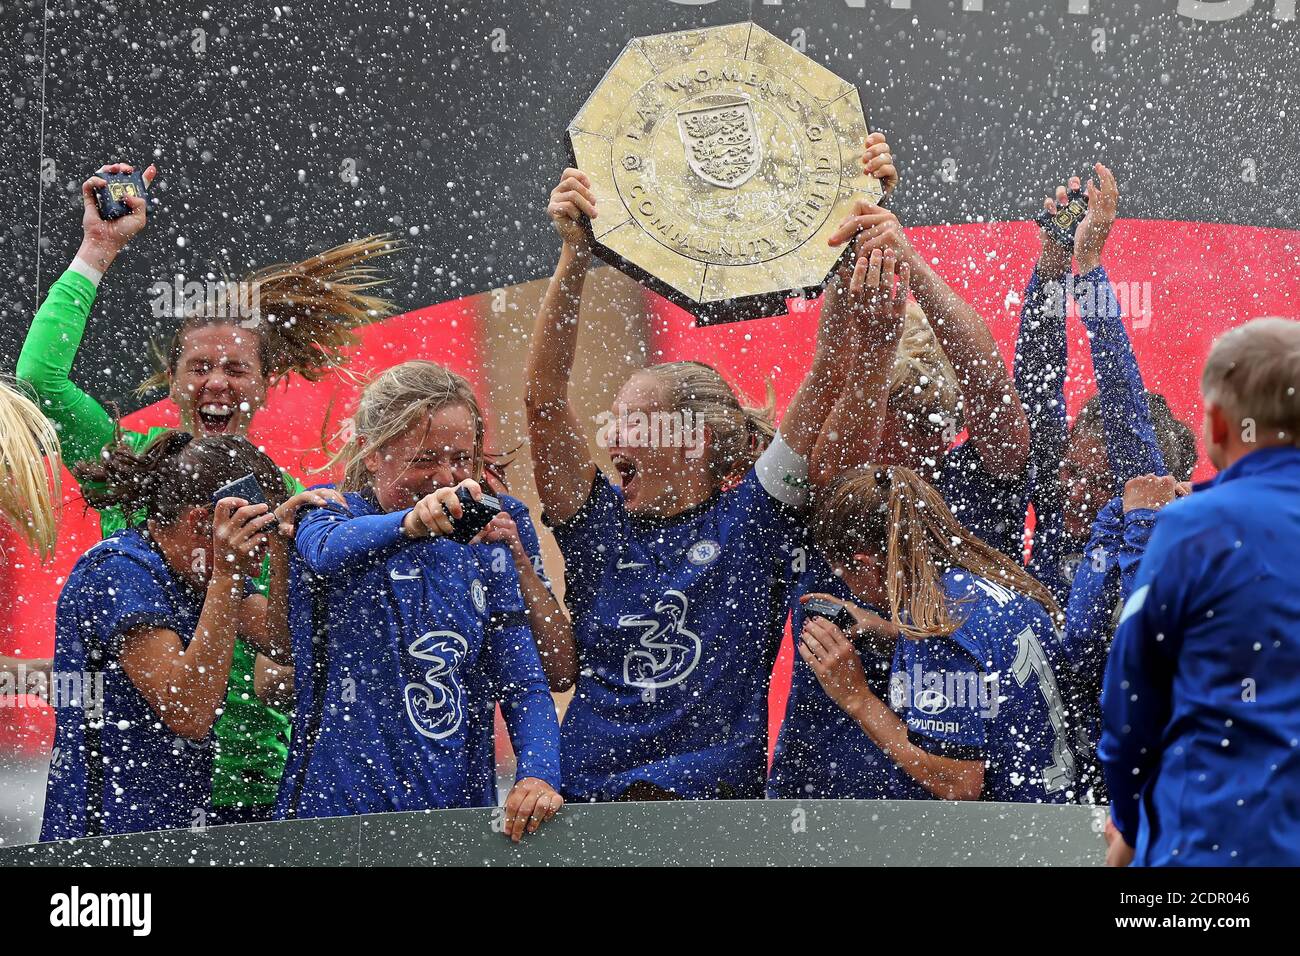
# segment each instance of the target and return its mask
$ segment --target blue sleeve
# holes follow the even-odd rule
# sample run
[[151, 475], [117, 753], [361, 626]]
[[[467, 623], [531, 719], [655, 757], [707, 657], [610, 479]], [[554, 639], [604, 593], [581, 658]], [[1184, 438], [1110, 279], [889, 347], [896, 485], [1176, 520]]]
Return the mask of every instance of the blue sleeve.
[[[125, 555], [109, 553], [97, 563], [94, 574], [81, 578], [81, 587], [87, 600], [79, 602], [80, 614], [87, 617], [107, 654], [117, 655], [126, 634], [141, 626], [176, 629], [175, 614], [166, 588], [149, 568]], [[181, 634], [182, 641], [188, 642], [192, 635]]]
[[297, 551], [312, 572], [325, 575], [336, 573], [358, 562], [371, 560], [408, 541], [401, 530], [403, 520], [410, 509], [384, 514], [354, 516], [341, 506], [331, 504], [306, 511], [299, 520], [295, 538]]
[[1068, 440], [1064, 383], [1068, 368], [1064, 282], [1059, 280], [1041, 281], [1035, 268], [1024, 294], [1014, 360], [1014, 382], [1026, 412], [1030, 429], [1030, 446], [1028, 499], [1034, 508], [1035, 522], [1031, 565], [1036, 575], [1051, 587], [1058, 601], [1065, 601], [1068, 584], [1056, 580], [1064, 547], [1063, 504], [1058, 475]]
[[1120, 492], [1126, 480], [1142, 474], [1168, 474], [1156, 437], [1147, 404], [1145, 387], [1123, 322], [1121, 310], [1104, 267], [1099, 266], [1091, 272], [1074, 280], [1072, 290], [1079, 303], [1081, 316], [1089, 336], [1093, 367], [1097, 386], [1103, 431], [1112, 473]]
[[544, 781], [556, 789], [560, 788], [559, 726], [554, 704], [531, 632], [525, 623], [498, 628], [490, 636], [486, 647], [488, 680], [501, 707], [517, 761], [516, 780], [533, 776]]
[[1135, 579], [1135, 590], [1126, 603], [1107, 663], [1102, 694], [1103, 728], [1098, 750], [1110, 796], [1114, 823], [1130, 846], [1136, 846], [1140, 811], [1139, 798], [1161, 760], [1161, 740], [1170, 717], [1174, 666], [1181, 647], [1188, 607], [1206, 583], [1206, 574], [1228, 542], [1219, 539], [1218, 529], [1189, 533], [1184, 521], [1158, 521]]
[[1061, 643], [1073, 675], [1070, 681], [1072, 696], [1087, 695], [1095, 709], [1111, 635], [1114, 608], [1120, 599], [1119, 579], [1120, 575], [1119, 554], [1122, 548], [1124, 523], [1121, 498], [1114, 498], [1103, 506], [1094, 522], [1084, 555], [1073, 580], [1066, 609], [1066, 624]]
[[[960, 677], [980, 668], [960, 646], [947, 638], [931, 638], [916, 642], [902, 659], [905, 663], [902, 686], [896, 686], [891, 677], [891, 698], [902, 692], [900, 715], [906, 724], [909, 742], [930, 753], [956, 760], [983, 760], [986, 752], [986, 726], [979, 708], [971, 706], [949, 706], [936, 715], [928, 702], [927, 691], [936, 691], [943, 697], [945, 687], [964, 684], [963, 680], [946, 678], [950, 672]], [[934, 686], [911, 687], [912, 676], [919, 674], [936, 682]]]
[[1118, 560], [1121, 576], [1122, 598], [1127, 601], [1135, 589], [1135, 580], [1140, 563], [1146, 551], [1158, 512], [1150, 509], [1135, 509], [1123, 514], [1123, 540], [1120, 546]]
[[627, 515], [623, 499], [603, 473], [597, 471], [590, 494], [578, 512], [563, 523], [551, 526], [565, 563], [565, 600], [575, 620], [592, 605], [608, 565], [622, 552], [627, 535], [626, 527]]
[[1064, 381], [1068, 370], [1068, 356], [1064, 302], [1064, 283], [1059, 280], [1042, 281], [1035, 268], [1024, 293], [1014, 358], [1014, 380], [1030, 424], [1031, 499], [1051, 486], [1063, 456], [1067, 433]]

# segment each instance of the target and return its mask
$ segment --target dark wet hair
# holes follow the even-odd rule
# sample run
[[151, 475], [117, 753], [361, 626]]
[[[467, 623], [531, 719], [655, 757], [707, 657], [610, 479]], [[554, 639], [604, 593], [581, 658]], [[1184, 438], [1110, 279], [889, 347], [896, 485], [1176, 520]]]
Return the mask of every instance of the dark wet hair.
[[[1195, 433], [1188, 425], [1174, 417], [1166, 398], [1162, 394], [1146, 391], [1145, 395], [1156, 438], [1169, 473], [1178, 481], [1189, 481], [1198, 457]], [[1101, 395], [1093, 396], [1081, 410], [1074, 423], [1074, 432], [1082, 428], [1091, 430], [1099, 436], [1104, 435], [1101, 420]]]
[[128, 514], [144, 512], [148, 518], [165, 525], [173, 524], [187, 509], [212, 505], [215, 493], [223, 486], [253, 473], [272, 509], [287, 499], [282, 474], [270, 458], [244, 437], [214, 436], [195, 438], [187, 432], [173, 431], [165, 433], [139, 453], [120, 442], [106, 449], [99, 460], [79, 463], [72, 470], [81, 484], [86, 503], [98, 509], [118, 506]]

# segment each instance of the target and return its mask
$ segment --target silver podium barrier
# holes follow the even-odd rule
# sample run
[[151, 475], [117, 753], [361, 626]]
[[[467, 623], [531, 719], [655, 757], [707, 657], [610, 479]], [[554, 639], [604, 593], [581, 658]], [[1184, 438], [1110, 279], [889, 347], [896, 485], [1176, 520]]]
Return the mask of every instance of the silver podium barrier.
[[701, 866], [742, 865], [1093, 866], [1104, 862], [1104, 809], [1081, 806], [915, 801], [754, 800], [567, 805], [558, 817], [516, 846], [501, 833], [502, 811], [498, 808], [414, 812], [223, 826], [92, 838], [0, 849], [0, 866], [191, 866], [590, 865]]

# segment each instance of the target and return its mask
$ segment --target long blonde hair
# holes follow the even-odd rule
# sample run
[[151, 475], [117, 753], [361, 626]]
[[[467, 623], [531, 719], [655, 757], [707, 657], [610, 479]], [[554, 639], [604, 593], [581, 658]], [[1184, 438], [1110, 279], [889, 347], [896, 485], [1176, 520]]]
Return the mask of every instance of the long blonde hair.
[[139, 394], [168, 384], [169, 375], [175, 375], [183, 349], [185, 334], [194, 329], [210, 325], [237, 324], [251, 329], [257, 335], [263, 376], [273, 384], [293, 372], [312, 382], [347, 363], [346, 349], [360, 342], [354, 330], [393, 314], [397, 308], [387, 299], [364, 292], [387, 281], [371, 263], [377, 257], [398, 251], [401, 245], [388, 234], [378, 234], [344, 243], [297, 263], [271, 265], [251, 273], [236, 285], [248, 290], [247, 298], [256, 306], [254, 315], [245, 320], [227, 315], [187, 314], [166, 348], [153, 347], [160, 369], [136, 389]]
[[340, 488], [345, 491], [361, 491], [369, 485], [370, 475], [364, 461], [367, 456], [416, 425], [423, 417], [447, 407], [462, 406], [470, 411], [475, 424], [474, 477], [481, 476], [484, 464], [485, 423], [478, 401], [468, 380], [443, 366], [428, 360], [411, 360], [389, 368], [373, 379], [363, 390], [356, 411], [342, 433], [347, 437], [323, 470], [342, 464], [344, 475]]
[[30, 399], [0, 379], [0, 516], [11, 525], [30, 549], [45, 560], [52, 556], [57, 538], [57, 524], [61, 494], [61, 456], [59, 439], [53, 424]]
[[889, 616], [905, 636], [915, 639], [949, 635], [961, 625], [950, 614], [942, 579], [947, 570], [958, 568], [1002, 585], [1042, 604], [1059, 626], [1063, 617], [1050, 591], [1011, 559], [966, 530], [953, 516], [939, 493], [911, 469], [900, 466], [877, 468], [869, 466], [840, 477], [817, 504], [813, 525], [814, 540], [828, 559], [837, 564], [851, 564], [857, 554], [884, 554]]
[[766, 386], [766, 404], [760, 407], [746, 405], [716, 369], [699, 361], [678, 361], [650, 366], [643, 370], [665, 387], [671, 411], [690, 414], [692, 421], [708, 429], [709, 440], [707, 461], [714, 487], [720, 487], [742, 476], [754, 463], [775, 434], [775, 392], [770, 380]]

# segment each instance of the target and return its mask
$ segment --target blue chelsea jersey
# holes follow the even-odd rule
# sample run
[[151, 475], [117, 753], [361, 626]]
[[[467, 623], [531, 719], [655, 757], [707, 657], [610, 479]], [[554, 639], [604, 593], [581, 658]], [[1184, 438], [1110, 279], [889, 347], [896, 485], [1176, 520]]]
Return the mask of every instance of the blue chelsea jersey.
[[369, 500], [349, 494], [350, 515], [337, 508], [316, 509], [300, 520], [291, 620], [299, 704], [295, 717], [295, 742], [280, 794], [279, 814], [300, 817], [477, 805], [484, 802], [477, 759], [491, 726], [491, 702], [501, 698], [519, 761], [519, 776], [536, 776], [558, 788], [558, 727], [538, 655], [526, 623], [514, 565], [498, 546], [465, 546], [440, 538], [406, 542], [399, 529], [405, 512], [378, 514]]
[[[1075, 799], [1076, 761], [1073, 751], [1074, 721], [1065, 704], [1056, 675], [1061, 665], [1058, 639], [1049, 614], [1038, 601], [957, 568], [946, 573], [944, 581], [950, 612], [961, 624], [949, 637], [897, 641], [890, 683], [890, 705], [907, 726], [909, 742], [927, 751], [956, 759], [985, 761], [983, 799], [992, 801], [1065, 803]], [[900, 777], [894, 798], [929, 797], [915, 780]]]
[[193, 741], [170, 731], [123, 670], [118, 659], [125, 636], [139, 626], [173, 630], [187, 646], [197, 627], [205, 596], [173, 573], [144, 530], [129, 527], [94, 545], [75, 564], [57, 604], [54, 672], [77, 677], [79, 684], [77, 706], [58, 707], [41, 836], [45, 840], [186, 827], [202, 823], [211, 802], [212, 737]]
[[767, 490], [754, 468], [736, 486], [668, 520], [630, 515], [620, 491], [598, 472], [589, 497], [577, 514], [553, 530], [566, 562], [566, 599], [572, 613], [580, 667], [576, 691], [562, 727], [562, 761], [566, 797], [579, 800], [614, 800], [634, 784], [645, 782], [684, 798], [761, 797], [766, 769], [766, 700], [770, 675], [783, 630], [795, 564], [805, 546], [805, 531], [798, 513]]

